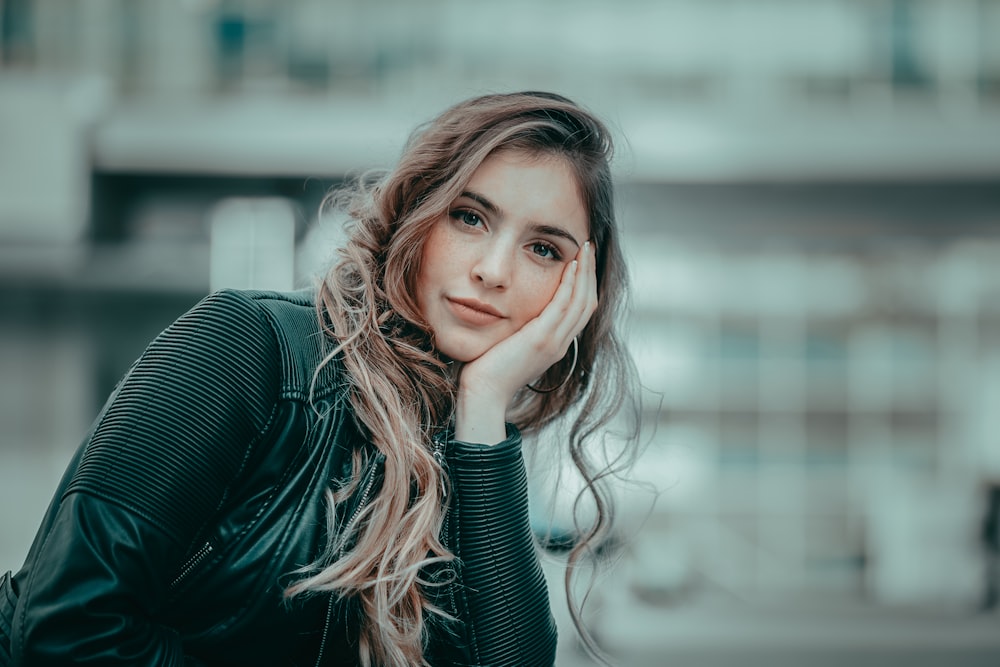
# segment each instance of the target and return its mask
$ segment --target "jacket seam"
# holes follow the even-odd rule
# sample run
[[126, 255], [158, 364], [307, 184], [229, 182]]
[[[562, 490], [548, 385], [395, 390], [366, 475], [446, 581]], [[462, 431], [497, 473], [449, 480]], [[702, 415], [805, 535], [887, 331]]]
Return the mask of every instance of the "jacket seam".
[[[300, 307], [314, 307], [314, 304], [294, 299], [285, 293], [275, 292], [262, 292], [250, 296], [258, 309], [262, 319], [266, 321], [274, 334], [276, 343], [279, 349], [282, 371], [280, 397], [300, 401], [307, 405], [317, 400], [325, 400], [339, 392], [341, 386], [336, 382], [312, 387], [312, 378], [315, 368], [299, 368], [303, 378], [297, 379], [293, 371], [297, 361], [293, 346], [288, 338], [288, 334], [273, 311], [261, 303], [265, 301], [285, 303]], [[314, 317], [313, 321], [314, 327], [309, 337], [326, 338]], [[320, 352], [320, 361], [326, 356]]]
[[[271, 411], [265, 425], [246, 446], [244, 456], [238, 469], [223, 489], [219, 500], [215, 507], [205, 520], [198, 526], [191, 541], [186, 547], [188, 553], [196, 548], [205, 536], [206, 531], [218, 517], [218, 513], [223, 509], [232, 492], [233, 487], [242, 476], [246, 469], [247, 463], [256, 452], [259, 445], [277, 424], [277, 417], [279, 401], [275, 401], [272, 405]], [[254, 517], [254, 522], [244, 528], [239, 535], [241, 536], [254, 525], [261, 515], [260, 510]], [[216, 562], [226, 549], [220, 548], [212, 562]], [[268, 503], [273, 498], [274, 490], [268, 495]]]

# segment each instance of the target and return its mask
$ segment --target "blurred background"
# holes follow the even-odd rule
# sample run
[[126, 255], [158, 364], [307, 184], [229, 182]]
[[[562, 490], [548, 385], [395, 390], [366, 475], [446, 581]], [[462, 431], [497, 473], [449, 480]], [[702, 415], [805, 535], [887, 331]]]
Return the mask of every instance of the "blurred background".
[[[618, 568], [602, 579], [589, 615], [602, 644], [626, 665], [1000, 665], [1000, 106], [1000, 0], [508, 0], [504, 2], [441, 0], [0, 0], [0, 570], [19, 566], [63, 468], [111, 388], [152, 337], [209, 291], [222, 286], [286, 289], [307, 283], [328, 257], [337, 234], [316, 215], [323, 194], [346, 177], [392, 163], [410, 130], [452, 102], [479, 93], [531, 88], [560, 91], [602, 115], [618, 135], [619, 208], [636, 285], [630, 341], [647, 388], [649, 444], [637, 472], [659, 492], [623, 490], [623, 547]], [[585, 665], [559, 601], [562, 665]], [[554, 598], [559, 598], [558, 562], [552, 562]]]

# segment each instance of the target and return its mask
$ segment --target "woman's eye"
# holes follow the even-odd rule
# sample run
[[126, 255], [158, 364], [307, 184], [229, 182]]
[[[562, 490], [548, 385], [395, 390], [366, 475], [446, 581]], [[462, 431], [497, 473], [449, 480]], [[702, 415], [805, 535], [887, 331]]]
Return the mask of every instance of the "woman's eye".
[[531, 251], [540, 257], [547, 259], [560, 260], [561, 256], [557, 248], [553, 245], [541, 242], [536, 242], [531, 245]]
[[472, 211], [463, 209], [451, 211], [451, 217], [456, 220], [468, 226], [477, 226], [483, 223], [479, 215]]

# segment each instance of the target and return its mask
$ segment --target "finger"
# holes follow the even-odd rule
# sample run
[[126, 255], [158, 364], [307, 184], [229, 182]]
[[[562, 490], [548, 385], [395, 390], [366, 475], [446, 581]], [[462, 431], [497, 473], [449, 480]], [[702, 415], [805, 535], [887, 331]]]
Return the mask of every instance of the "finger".
[[523, 326], [520, 332], [525, 341], [531, 341], [532, 348], [546, 360], [546, 366], [556, 361], [564, 355], [574, 335], [572, 327], [579, 318], [579, 290], [578, 285], [581, 257], [578, 252], [577, 258], [565, 266], [560, 283], [549, 302], [537, 316]]
[[577, 256], [579, 266], [574, 283], [574, 292], [564, 320], [564, 325], [558, 333], [562, 336], [570, 340], [581, 332], [586, 325], [596, 308], [597, 303], [596, 288], [596, 266], [592, 244], [588, 241], [581, 248]]
[[566, 319], [572, 306], [576, 283], [579, 271], [579, 260], [575, 259], [566, 266], [563, 272], [559, 286], [547, 305], [534, 320], [539, 328], [544, 328], [551, 333]]
[[584, 312], [577, 333], [585, 327], [596, 310], [598, 305], [598, 286], [596, 272], [596, 248], [592, 242], [588, 241], [585, 245], [586, 255], [585, 269], [581, 273], [584, 279], [583, 296], [585, 301], [584, 308]]
[[553, 358], [553, 362], [564, 356], [573, 340], [586, 325], [596, 306], [596, 282], [595, 263], [592, 243], [587, 242], [580, 247], [574, 260], [567, 265], [562, 275], [560, 284], [549, 303], [538, 316], [524, 327], [524, 333], [529, 334], [534, 338], [539, 351], [546, 349]]
[[588, 257], [585, 244], [578, 251], [576, 256], [564, 274], [564, 281], [560, 288], [569, 287], [571, 291], [568, 295], [556, 294], [541, 316], [538, 318], [540, 326], [550, 325], [546, 336], [547, 342], [557, 350], [564, 351], [578, 331], [580, 322], [586, 307], [587, 277]]

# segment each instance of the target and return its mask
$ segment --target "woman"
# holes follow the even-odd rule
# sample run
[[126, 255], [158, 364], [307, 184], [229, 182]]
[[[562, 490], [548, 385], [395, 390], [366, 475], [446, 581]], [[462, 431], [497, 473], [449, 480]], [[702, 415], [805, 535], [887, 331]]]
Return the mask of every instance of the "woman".
[[556, 632], [529, 525], [521, 433], [536, 433], [575, 406], [568, 449], [596, 501], [597, 521], [579, 536], [570, 564], [603, 535], [610, 515], [585, 443], [619, 410], [634, 372], [614, 330], [626, 280], [613, 214], [608, 131], [595, 118], [565, 98], [543, 92], [483, 96], [455, 105], [413, 135], [396, 168], [352, 200], [350, 240], [317, 290], [290, 294], [224, 291], [209, 296], [156, 339], [116, 388], [66, 473], [22, 569], [0, 588], [0, 657], [12, 664], [203, 665], [550, 665], [554, 660]]

